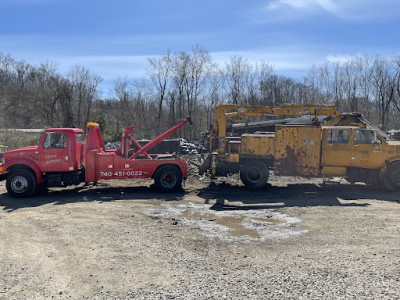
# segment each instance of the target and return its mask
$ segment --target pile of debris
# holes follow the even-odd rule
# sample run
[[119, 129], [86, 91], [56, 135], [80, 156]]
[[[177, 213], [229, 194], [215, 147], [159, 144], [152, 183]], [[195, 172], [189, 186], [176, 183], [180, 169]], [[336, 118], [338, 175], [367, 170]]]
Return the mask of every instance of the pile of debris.
[[388, 134], [393, 140], [398, 140], [396, 141], [400, 140], [400, 130], [397, 130], [394, 129], [390, 130], [387, 132]]
[[105, 144], [105, 148], [108, 150], [112, 149], [116, 149], [120, 148], [121, 142], [117, 141], [118, 142], [108, 142]]
[[[165, 140], [158, 145], [148, 151], [149, 154], [170, 154], [175, 153], [185, 155], [192, 155], [206, 153], [205, 147], [196, 142], [191, 143], [186, 140], [182, 138], [177, 139], [173, 139]], [[117, 141], [113, 142], [108, 142], [105, 146], [106, 150], [112, 149], [116, 149], [120, 148], [121, 142]], [[138, 140], [139, 146], [143, 146], [149, 142], [149, 140]]]
[[180, 148], [179, 152], [184, 155], [199, 154], [205, 153], [207, 152], [205, 147], [197, 142], [191, 143], [186, 140], [182, 138], [178, 140], [180, 141]]

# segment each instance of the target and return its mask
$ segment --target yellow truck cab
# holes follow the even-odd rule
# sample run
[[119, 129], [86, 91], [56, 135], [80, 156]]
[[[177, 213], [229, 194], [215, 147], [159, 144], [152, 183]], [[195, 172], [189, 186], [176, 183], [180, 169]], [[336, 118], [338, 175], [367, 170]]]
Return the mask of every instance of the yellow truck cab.
[[322, 163], [321, 175], [330, 176], [340, 176], [345, 177], [348, 181], [353, 182], [359, 181], [371, 184], [376, 184], [383, 183], [388, 189], [396, 191], [400, 188], [400, 141], [390, 141], [381, 136], [377, 130], [372, 128], [363, 128], [351, 126], [322, 126], [322, 134], [321, 165]]

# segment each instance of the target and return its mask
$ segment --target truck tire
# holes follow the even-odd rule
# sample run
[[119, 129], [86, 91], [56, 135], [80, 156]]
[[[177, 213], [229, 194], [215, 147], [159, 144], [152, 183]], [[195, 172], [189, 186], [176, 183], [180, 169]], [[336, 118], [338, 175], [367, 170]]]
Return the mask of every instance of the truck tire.
[[172, 192], [176, 191], [181, 188], [182, 179], [182, 175], [180, 171], [175, 167], [171, 166], [163, 166], [156, 171], [154, 178], [155, 184], [158, 190], [164, 192]]
[[32, 196], [36, 192], [37, 183], [35, 175], [30, 171], [26, 169], [18, 169], [13, 171], [7, 176], [6, 187], [8, 192], [12, 197], [21, 198]]
[[398, 161], [391, 163], [386, 169], [383, 178], [383, 183], [386, 188], [391, 191], [397, 192], [400, 191], [400, 161]]
[[255, 190], [258, 189], [263, 188], [266, 184], [268, 180], [269, 176], [269, 171], [267, 165], [262, 162], [251, 161], [253, 162], [247, 162], [242, 165], [240, 169], [240, 178], [243, 183], [247, 188]]

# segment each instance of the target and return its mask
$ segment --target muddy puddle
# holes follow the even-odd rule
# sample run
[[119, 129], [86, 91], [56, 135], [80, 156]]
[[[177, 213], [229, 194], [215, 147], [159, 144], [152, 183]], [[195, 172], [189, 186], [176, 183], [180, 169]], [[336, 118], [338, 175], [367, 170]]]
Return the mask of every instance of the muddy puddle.
[[216, 224], [222, 225], [227, 227], [230, 229], [229, 234], [229, 235], [238, 237], [245, 236], [249, 236], [253, 238], [259, 238], [260, 236], [257, 230], [244, 227], [243, 222], [245, 218], [246, 217], [221, 217], [216, 220]]
[[[219, 225], [229, 228], [229, 235], [235, 237], [248, 236], [252, 238], [260, 238], [260, 235], [256, 229], [246, 228], [243, 223], [246, 219], [246, 216], [218, 216], [214, 213], [202, 213], [189, 209], [185, 209], [180, 215], [180, 217], [188, 219], [197, 220], [212, 221]], [[264, 222], [278, 224], [283, 222], [277, 219], [257, 217], [247, 217], [249, 221], [256, 222]]]
[[154, 209], [147, 212], [148, 216], [155, 217], [170, 218], [183, 225], [202, 229], [207, 236], [218, 238], [226, 240], [261, 241], [277, 238], [284, 238], [305, 233], [307, 231], [300, 228], [299, 224], [301, 220], [277, 212], [273, 212], [265, 209], [254, 210], [222, 211], [215, 211], [211, 209], [211, 205], [205, 204], [200, 204], [188, 203], [186, 204], [165, 204], [159, 209]]

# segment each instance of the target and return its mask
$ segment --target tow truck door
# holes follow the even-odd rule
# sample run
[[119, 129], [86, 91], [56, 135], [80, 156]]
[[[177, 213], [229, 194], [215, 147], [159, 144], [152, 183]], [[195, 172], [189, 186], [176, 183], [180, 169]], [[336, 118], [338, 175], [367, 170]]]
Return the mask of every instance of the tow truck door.
[[38, 163], [40, 167], [43, 172], [66, 172], [74, 170], [74, 163], [72, 158], [73, 150], [74, 152], [73, 146], [74, 144], [72, 139], [73, 135], [69, 133], [65, 132], [47, 132], [40, 142], [37, 155]]

